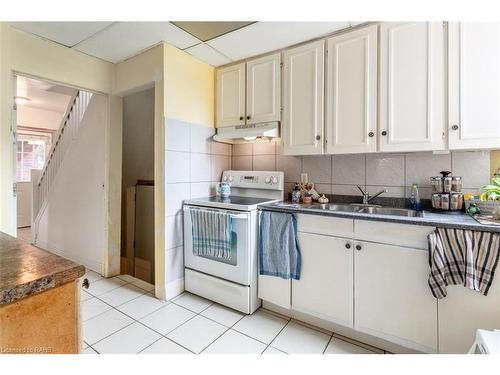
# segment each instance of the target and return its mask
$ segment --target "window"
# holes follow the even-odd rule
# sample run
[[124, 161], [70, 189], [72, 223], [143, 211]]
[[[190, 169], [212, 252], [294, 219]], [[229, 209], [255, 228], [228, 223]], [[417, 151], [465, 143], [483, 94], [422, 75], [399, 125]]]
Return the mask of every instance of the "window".
[[37, 134], [29, 132], [31, 133], [18, 133], [17, 138], [17, 182], [22, 182], [31, 181], [31, 169], [42, 169], [44, 165], [47, 154], [50, 149], [51, 139], [51, 135], [42, 133]]

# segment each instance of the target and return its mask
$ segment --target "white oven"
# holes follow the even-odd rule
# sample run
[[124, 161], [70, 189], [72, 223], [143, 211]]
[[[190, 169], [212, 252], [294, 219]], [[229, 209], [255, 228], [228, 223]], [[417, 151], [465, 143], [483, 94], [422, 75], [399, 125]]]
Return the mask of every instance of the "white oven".
[[[231, 184], [231, 196], [227, 199], [222, 199], [218, 196], [191, 199], [183, 203], [185, 290], [248, 314], [252, 313], [259, 307], [261, 302], [257, 294], [257, 277], [258, 205], [283, 199], [283, 172], [267, 171], [223, 171], [222, 181]], [[200, 210], [222, 212], [231, 215], [231, 255], [230, 259], [209, 255], [201, 255], [193, 251], [193, 239], [191, 215], [191, 210]]]
[[[256, 245], [255, 240], [251, 235], [251, 229], [252, 221], [255, 221], [256, 211], [246, 212], [186, 205], [183, 210], [184, 212], [184, 251], [185, 267], [246, 286], [249, 286], [251, 282], [251, 272], [253, 249]], [[232, 255], [230, 259], [213, 257], [206, 255], [196, 255], [193, 250], [191, 212], [193, 210], [223, 211], [231, 214], [232, 224], [232, 231], [231, 235], [232, 249]]]

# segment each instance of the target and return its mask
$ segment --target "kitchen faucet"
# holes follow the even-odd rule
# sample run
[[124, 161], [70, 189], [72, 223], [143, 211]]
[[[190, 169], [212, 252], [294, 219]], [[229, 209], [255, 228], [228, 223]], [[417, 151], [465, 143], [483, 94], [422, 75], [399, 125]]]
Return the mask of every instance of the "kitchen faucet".
[[385, 189], [378, 192], [372, 196], [370, 196], [368, 191], [363, 190], [359, 185], [356, 185], [362, 194], [363, 199], [363, 203], [364, 205], [368, 205], [371, 200], [381, 195], [382, 194], [387, 192], [387, 190]]

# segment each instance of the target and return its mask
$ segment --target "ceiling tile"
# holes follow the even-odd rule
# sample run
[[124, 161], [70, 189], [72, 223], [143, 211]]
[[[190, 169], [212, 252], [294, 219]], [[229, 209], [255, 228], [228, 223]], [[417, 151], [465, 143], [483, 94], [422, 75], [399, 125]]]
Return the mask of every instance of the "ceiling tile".
[[10, 24], [15, 28], [53, 41], [70, 47], [82, 41], [108, 26], [113, 22], [11, 22]]
[[229, 22], [211, 22], [209, 21], [205, 22], [195, 21], [191, 22], [177, 21], [172, 23], [181, 28], [202, 41], [206, 41], [243, 27], [254, 23], [254, 21], [248, 22], [239, 22], [235, 21]]
[[114, 63], [118, 62], [135, 55], [141, 51], [162, 41], [167, 42], [179, 48], [184, 49], [199, 43], [200, 41], [184, 31], [169, 22], [117, 22], [102, 32], [75, 46], [74, 48], [80, 51]]
[[203, 43], [187, 49], [185, 51], [202, 61], [203, 61], [213, 66], [218, 66], [226, 64], [231, 62], [231, 60], [217, 51], [211, 47]]
[[234, 60], [238, 60], [282, 48], [333, 32], [341, 29], [349, 27], [349, 22], [258, 22], [211, 40], [206, 43]]

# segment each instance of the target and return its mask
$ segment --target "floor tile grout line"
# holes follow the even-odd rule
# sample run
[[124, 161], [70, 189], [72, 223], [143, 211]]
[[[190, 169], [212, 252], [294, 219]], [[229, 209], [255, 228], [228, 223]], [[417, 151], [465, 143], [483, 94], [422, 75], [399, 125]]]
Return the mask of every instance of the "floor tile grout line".
[[[153, 345], [159, 341], [163, 339], [165, 339], [183, 348], [184, 349], [188, 350], [191, 354], [195, 354], [195, 353], [181, 345], [174, 341], [166, 337], [163, 336], [159, 338], [152, 343], [147, 346], [137, 353], [135, 354], [146, 354], [148, 353], [143, 353], [144, 351], [145, 350]], [[166, 354], [168, 353], [163, 353]]]
[[[260, 354], [264, 353], [264, 351], [268, 349], [275, 340], [288, 325], [289, 324], [291, 320], [288, 320], [287, 322], [282, 328], [274, 337], [269, 343], [262, 353]], [[279, 348], [278, 350], [280, 350]]]
[[332, 335], [331, 335], [329, 340], [325, 348], [322, 353], [322, 354], [326, 354], [325, 353], [333, 338], [333, 333], [332, 331]]

